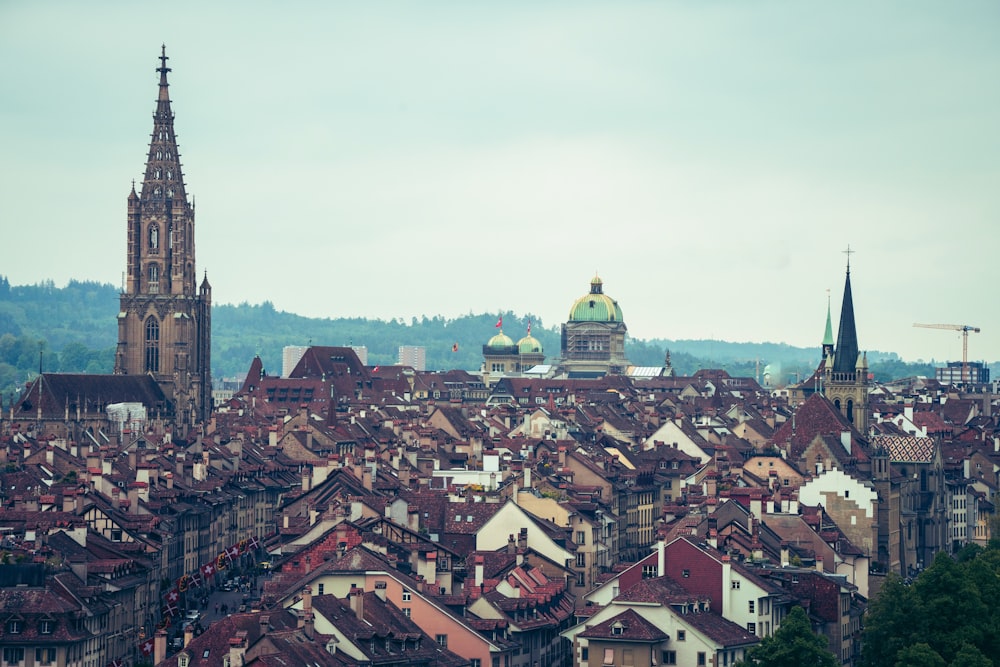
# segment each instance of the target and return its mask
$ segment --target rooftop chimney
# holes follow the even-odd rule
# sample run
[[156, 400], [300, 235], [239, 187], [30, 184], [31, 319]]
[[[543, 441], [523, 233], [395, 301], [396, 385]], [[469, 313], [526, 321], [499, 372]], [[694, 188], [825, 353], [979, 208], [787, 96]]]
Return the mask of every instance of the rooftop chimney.
[[354, 612], [358, 620], [364, 621], [364, 592], [362, 589], [352, 586], [349, 595], [349, 601], [351, 610]]
[[235, 636], [230, 638], [229, 643], [229, 664], [233, 667], [242, 667], [244, 661], [244, 657], [247, 647], [247, 633], [244, 629], [236, 633]]
[[155, 632], [154, 639], [153, 664], [156, 665], [162, 662], [166, 658], [167, 638], [167, 634], [165, 630], [161, 629]]

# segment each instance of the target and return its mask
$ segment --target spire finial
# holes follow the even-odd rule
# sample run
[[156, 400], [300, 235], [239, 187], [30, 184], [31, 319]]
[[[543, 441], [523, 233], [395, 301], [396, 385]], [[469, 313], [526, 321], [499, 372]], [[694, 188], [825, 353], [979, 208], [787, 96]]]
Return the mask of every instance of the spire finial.
[[169, 85], [167, 79], [167, 73], [171, 71], [171, 68], [167, 67], [166, 62], [169, 58], [165, 54], [165, 43], [161, 47], [161, 55], [159, 58], [161, 61], [161, 66], [155, 70], [160, 73], [160, 95], [161, 99], [168, 99], [167, 96], [166, 90]]
[[849, 275], [850, 269], [850, 256], [856, 252], [856, 251], [851, 250], [849, 243], [847, 249], [843, 253], [847, 255], [847, 272]]

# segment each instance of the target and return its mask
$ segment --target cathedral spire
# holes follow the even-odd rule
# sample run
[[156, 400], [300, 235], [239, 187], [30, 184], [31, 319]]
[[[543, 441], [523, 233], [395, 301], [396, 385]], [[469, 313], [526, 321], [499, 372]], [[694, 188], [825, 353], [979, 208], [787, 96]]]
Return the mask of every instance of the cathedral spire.
[[186, 196], [174, 128], [174, 119], [169, 92], [166, 48], [161, 45], [158, 92], [145, 170], [137, 196], [135, 184], [127, 202], [126, 278], [124, 282], [119, 315], [119, 341], [116, 353], [115, 373], [152, 376], [160, 386], [177, 423], [188, 424], [194, 419], [207, 419], [211, 409], [210, 345], [211, 339], [211, 289], [206, 279], [199, 290], [196, 281], [194, 210]]
[[155, 70], [160, 74], [158, 95], [156, 109], [153, 116], [154, 125], [141, 192], [142, 201], [180, 201], [186, 203], [186, 195], [173, 125], [174, 115], [172, 111], [169, 93], [168, 73], [172, 71], [166, 64], [169, 58], [165, 55], [165, 45], [161, 46], [160, 66]]
[[854, 373], [859, 355], [859, 350], [855, 322], [850, 277], [850, 255], [854, 252], [847, 248], [848, 259], [844, 292], [837, 338], [833, 372], [838, 373]]

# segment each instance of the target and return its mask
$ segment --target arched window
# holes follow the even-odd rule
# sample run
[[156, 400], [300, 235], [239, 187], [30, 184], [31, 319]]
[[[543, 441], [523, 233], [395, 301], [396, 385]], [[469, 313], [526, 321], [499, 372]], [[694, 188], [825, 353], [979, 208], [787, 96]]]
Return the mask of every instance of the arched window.
[[159, 286], [159, 273], [157, 264], [150, 264], [148, 268], [148, 292], [151, 294], [157, 294]]
[[151, 316], [146, 320], [145, 327], [145, 372], [159, 372], [159, 355], [160, 333], [159, 323], [155, 317]]
[[847, 417], [849, 422], [854, 423], [854, 407], [853, 400], [848, 399], [847, 404]]

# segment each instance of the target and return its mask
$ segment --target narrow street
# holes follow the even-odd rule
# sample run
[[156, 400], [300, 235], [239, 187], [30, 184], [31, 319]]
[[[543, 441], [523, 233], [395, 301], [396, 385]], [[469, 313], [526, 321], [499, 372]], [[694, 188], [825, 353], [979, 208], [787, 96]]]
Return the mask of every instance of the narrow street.
[[[195, 624], [195, 635], [201, 634], [213, 623], [229, 615], [240, 612], [240, 607], [247, 601], [259, 601], [259, 589], [267, 575], [259, 572], [255, 575], [253, 570], [243, 570], [244, 574], [229, 573], [215, 577], [208, 588], [191, 588], [186, 593], [188, 610], [198, 610], [199, 617]], [[173, 654], [183, 646], [184, 627], [188, 624], [190, 617], [186, 614], [172, 620], [169, 635], [169, 653]], [[234, 582], [231, 590], [223, 590], [226, 581]], [[249, 611], [251, 606], [247, 603], [244, 611]]]

